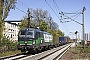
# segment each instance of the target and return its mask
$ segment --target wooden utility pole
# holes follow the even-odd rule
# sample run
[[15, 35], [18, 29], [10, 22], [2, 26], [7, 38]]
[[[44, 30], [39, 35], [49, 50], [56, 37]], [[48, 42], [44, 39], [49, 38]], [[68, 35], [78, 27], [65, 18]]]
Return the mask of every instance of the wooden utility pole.
[[27, 11], [28, 13], [28, 19], [27, 17], [28, 21], [28, 28], [32, 27], [30, 25], [30, 12], [29, 7]]

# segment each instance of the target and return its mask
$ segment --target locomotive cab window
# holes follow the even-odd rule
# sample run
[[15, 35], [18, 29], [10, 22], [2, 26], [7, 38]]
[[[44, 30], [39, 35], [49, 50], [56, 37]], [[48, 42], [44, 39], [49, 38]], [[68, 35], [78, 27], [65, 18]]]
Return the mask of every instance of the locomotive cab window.
[[19, 35], [25, 35], [27, 33], [25, 32], [27, 31], [23, 30], [19, 32]]

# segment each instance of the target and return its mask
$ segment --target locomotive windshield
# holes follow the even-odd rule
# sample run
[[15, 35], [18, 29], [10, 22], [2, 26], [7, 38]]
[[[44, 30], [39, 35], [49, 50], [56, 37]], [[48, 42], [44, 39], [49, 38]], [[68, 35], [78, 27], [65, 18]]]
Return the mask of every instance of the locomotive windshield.
[[34, 38], [34, 31], [32, 30], [27, 31], [29, 30], [21, 30], [19, 33], [19, 37], [24, 37], [28, 38], [26, 37], [30, 38]]
[[28, 32], [27, 30], [26, 37], [33, 38], [34, 38], [34, 31], [30, 30], [32, 31], [29, 30]]
[[31, 31], [29, 31], [28, 30], [27, 35], [33, 36], [33, 32]]

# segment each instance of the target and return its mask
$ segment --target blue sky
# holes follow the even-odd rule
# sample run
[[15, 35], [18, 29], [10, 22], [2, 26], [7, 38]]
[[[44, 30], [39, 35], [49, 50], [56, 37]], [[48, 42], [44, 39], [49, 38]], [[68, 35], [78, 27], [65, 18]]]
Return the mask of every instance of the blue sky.
[[[54, 4], [53, 1], [54, 0], [47, 0], [47, 1], [51, 7], [53, 8], [51, 9], [48, 5], [45, 1], [46, 0], [17, 0], [17, 2], [16, 7], [20, 9], [20, 10], [16, 9], [15, 10], [11, 10], [9, 13], [9, 16], [5, 19], [8, 20], [21, 20], [26, 14], [20, 11], [21, 10], [24, 10], [22, 11], [27, 12], [27, 9], [30, 8], [34, 9], [39, 8], [43, 10], [47, 10], [50, 14], [52, 17], [54, 22], [55, 22], [59, 25], [59, 29], [63, 32], [66, 34], [64, 35], [68, 35], [72, 37], [74, 37], [70, 35], [70, 31], [71, 32], [75, 33], [73, 32], [78, 31], [80, 33], [80, 37], [81, 39], [82, 30], [82, 26], [79, 24], [73, 21], [66, 23], [60, 23], [60, 20], [59, 19], [52, 10], [53, 9], [57, 14], [58, 14], [59, 18], [61, 16], [57, 13], [57, 9], [56, 9]], [[90, 16], [89, 18], [90, 14], [90, 1], [88, 0], [55, 0], [55, 3], [56, 1], [58, 8], [59, 6], [59, 12], [63, 11], [64, 12], [75, 12], [79, 10], [81, 10], [78, 12], [81, 12], [82, 9], [85, 5], [86, 9], [84, 13], [84, 19], [85, 23], [84, 21], [85, 25], [85, 33], [90, 33], [90, 27], [89, 29], [90, 20]], [[80, 14], [75, 20], [81, 23], [82, 23], [82, 15]], [[70, 14], [66, 16], [71, 16], [71, 14]]]

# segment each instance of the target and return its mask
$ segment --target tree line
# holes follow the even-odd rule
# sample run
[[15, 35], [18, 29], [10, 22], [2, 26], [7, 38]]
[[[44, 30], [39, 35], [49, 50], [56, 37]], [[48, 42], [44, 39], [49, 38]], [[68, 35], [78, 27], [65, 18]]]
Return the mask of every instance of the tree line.
[[[29, 28], [28, 27], [29, 24], [31, 28], [35, 28], [39, 27], [40, 30], [43, 30], [48, 32], [52, 34], [54, 38], [54, 41], [53, 39], [54, 43], [57, 43], [58, 42], [58, 38], [61, 36], [64, 36], [64, 34], [59, 28], [58, 24], [57, 23], [53, 21], [53, 19], [50, 15], [50, 13], [49, 15], [47, 10], [37, 9], [39, 8], [35, 9], [30, 8], [30, 13], [29, 14], [31, 15], [27, 16], [24, 16], [20, 24], [19, 25], [19, 29], [25, 28]], [[30, 17], [30, 19], [27, 18]]]

